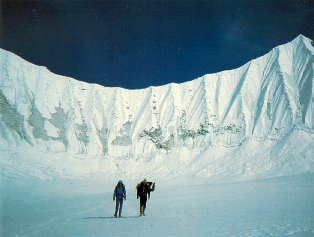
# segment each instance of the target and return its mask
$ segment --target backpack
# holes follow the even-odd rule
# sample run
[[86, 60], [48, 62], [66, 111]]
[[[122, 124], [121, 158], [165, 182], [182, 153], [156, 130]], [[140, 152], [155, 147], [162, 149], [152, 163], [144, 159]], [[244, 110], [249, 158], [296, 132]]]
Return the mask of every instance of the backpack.
[[[150, 188], [150, 190], [151, 192], [155, 190], [155, 182], [147, 182], [147, 184]], [[137, 191], [142, 182], [138, 182], [136, 186], [136, 189]]]

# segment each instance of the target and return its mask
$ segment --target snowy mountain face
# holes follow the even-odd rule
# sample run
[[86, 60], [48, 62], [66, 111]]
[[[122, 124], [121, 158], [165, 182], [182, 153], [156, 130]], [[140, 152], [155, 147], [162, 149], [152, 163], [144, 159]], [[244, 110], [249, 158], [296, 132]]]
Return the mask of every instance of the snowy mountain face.
[[207, 75], [182, 84], [171, 84], [139, 90], [128, 90], [120, 88], [108, 88], [93, 84], [89, 84], [51, 73], [47, 68], [34, 65], [7, 51], [0, 50], [0, 142], [2, 151], [29, 150], [40, 153], [108, 159], [127, 162], [124, 169], [132, 171], [130, 164], [145, 163], [161, 175], [172, 173], [200, 175], [205, 176], [224, 174], [264, 174], [268, 172], [281, 173], [284, 166], [285, 171], [300, 172], [314, 169], [313, 133], [314, 129], [313, 77], [314, 67], [314, 48], [311, 40], [301, 35], [289, 43], [275, 48], [265, 55], [253, 60], [237, 69]]

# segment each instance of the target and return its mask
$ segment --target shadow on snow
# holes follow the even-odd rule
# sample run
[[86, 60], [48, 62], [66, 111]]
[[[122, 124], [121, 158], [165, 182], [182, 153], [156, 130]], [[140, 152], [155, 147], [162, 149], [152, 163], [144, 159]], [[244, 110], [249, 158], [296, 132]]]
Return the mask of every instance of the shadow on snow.
[[100, 217], [102, 216], [98, 217], [83, 217], [82, 219], [88, 220], [91, 219], [111, 219], [126, 218], [139, 218], [139, 216], [124, 216], [120, 217], [108, 216]]

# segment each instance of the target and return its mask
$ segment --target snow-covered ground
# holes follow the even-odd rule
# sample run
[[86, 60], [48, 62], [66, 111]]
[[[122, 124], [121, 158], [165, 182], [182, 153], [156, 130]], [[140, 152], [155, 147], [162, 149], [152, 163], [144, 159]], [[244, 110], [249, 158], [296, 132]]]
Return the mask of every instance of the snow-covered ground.
[[[314, 236], [314, 168], [312, 135], [300, 131], [270, 149], [265, 142], [243, 143], [240, 149], [232, 150], [228, 148], [211, 148], [212, 153], [194, 158], [192, 152], [187, 150], [166, 155], [161, 154], [153, 159], [144, 161], [135, 159], [85, 156], [79, 154], [75, 156], [64, 153], [42, 153], [26, 147], [19, 147], [15, 149], [0, 148], [0, 236], [74, 236], [181, 236]], [[157, 183], [157, 188], [148, 202], [147, 216], [139, 218], [139, 204], [136, 198], [135, 184], [145, 177]], [[112, 192], [119, 178], [125, 182], [127, 190], [127, 200], [124, 205], [123, 212], [124, 218], [118, 219], [113, 218], [114, 204], [112, 200]]]
[[139, 211], [139, 205], [135, 191], [136, 180], [125, 180], [127, 191], [127, 200], [124, 204], [123, 213], [123, 218], [113, 218], [114, 204], [112, 200], [112, 192], [117, 180], [104, 180], [99, 178], [79, 179], [63, 179], [43, 180], [28, 177], [20, 178], [3, 178], [1, 182], [1, 216], [0, 235], [5, 237], [16, 236], [147, 236], [303, 236], [314, 236], [314, 173], [309, 173], [301, 175], [232, 183], [210, 183], [207, 179], [181, 178], [174, 180], [157, 180], [157, 189], [152, 194], [148, 203], [145, 217], [138, 217]]

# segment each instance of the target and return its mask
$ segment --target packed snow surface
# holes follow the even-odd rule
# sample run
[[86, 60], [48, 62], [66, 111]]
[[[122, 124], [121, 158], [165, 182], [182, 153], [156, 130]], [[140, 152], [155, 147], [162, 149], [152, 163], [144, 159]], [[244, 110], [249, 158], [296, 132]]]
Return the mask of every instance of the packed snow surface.
[[92, 179], [86, 180], [54, 180], [46, 181], [27, 179], [20, 179], [14, 183], [10, 180], [3, 180], [1, 192], [2, 198], [0, 235], [8, 237], [19, 236], [30, 236], [34, 237], [51, 236], [137, 236], [167, 237], [178, 236], [240, 236], [276, 236], [307, 237], [314, 236], [314, 173], [305, 175], [232, 183], [210, 183], [206, 180], [201, 179], [196, 183], [192, 184], [190, 179], [182, 179], [174, 181], [157, 181], [157, 186], [147, 203], [146, 216], [139, 218], [139, 202], [136, 198], [135, 187], [135, 180], [126, 180], [127, 199], [124, 203], [122, 218], [113, 218], [114, 206], [112, 199], [113, 189], [117, 181], [99, 180]]

